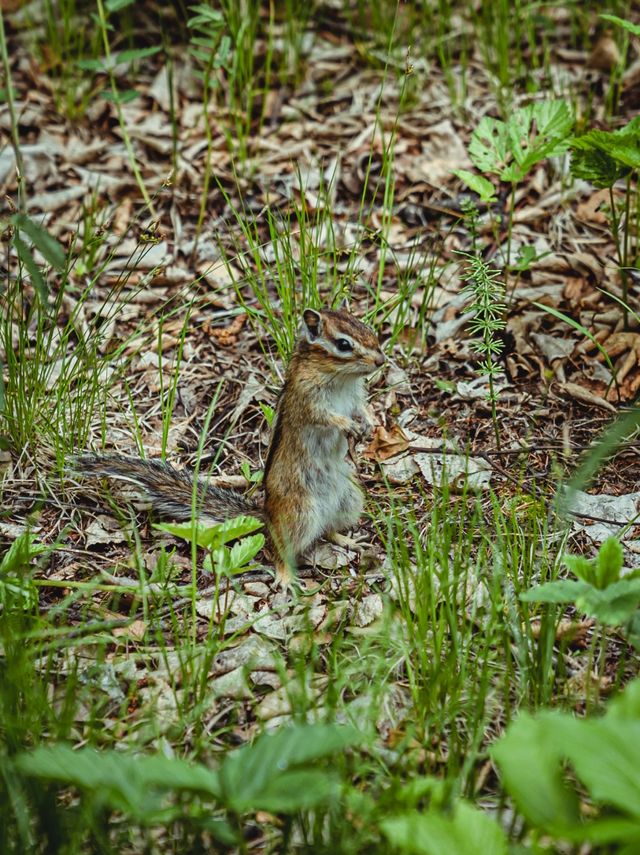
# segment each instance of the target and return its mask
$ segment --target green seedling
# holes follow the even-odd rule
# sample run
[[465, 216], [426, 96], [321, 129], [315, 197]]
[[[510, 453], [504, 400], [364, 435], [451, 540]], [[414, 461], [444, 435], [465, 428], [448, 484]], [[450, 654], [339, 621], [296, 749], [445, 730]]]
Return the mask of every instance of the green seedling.
[[[337, 802], [342, 784], [337, 771], [320, 764], [324, 760], [362, 742], [362, 735], [352, 726], [317, 723], [282, 727], [275, 733], [264, 733], [255, 742], [228, 753], [216, 769], [159, 753], [143, 757], [119, 750], [98, 751], [86, 747], [75, 750], [64, 744], [42, 747], [18, 757], [12, 771], [23, 779], [57, 783], [78, 789], [88, 816], [98, 810], [104, 830], [122, 814], [145, 826], [164, 826], [173, 830], [178, 823], [194, 831], [205, 832], [220, 843], [240, 845], [239, 851], [247, 852], [243, 838], [242, 815], [262, 810], [287, 815]], [[214, 819], [213, 811], [223, 811], [223, 816]]]
[[38, 606], [38, 593], [33, 581], [30, 570], [32, 559], [49, 551], [49, 547], [38, 542], [34, 534], [28, 531], [18, 535], [0, 561], [0, 605], [2, 609], [29, 611]]
[[240, 468], [243, 476], [248, 483], [254, 484], [258, 484], [262, 481], [263, 475], [263, 470], [257, 470], [252, 473], [250, 465], [247, 461], [243, 461]]
[[[592, 130], [580, 136], [573, 137], [570, 143], [572, 152], [571, 171], [573, 176], [586, 180], [598, 187], [608, 189], [610, 202], [609, 213], [611, 230], [615, 245], [622, 284], [622, 304], [628, 303], [629, 284], [628, 269], [638, 263], [638, 237], [640, 233], [640, 195], [638, 191], [638, 176], [640, 172], [640, 117], [635, 117], [624, 127], [615, 131]], [[625, 179], [625, 196], [621, 207], [612, 192], [617, 182]], [[628, 309], [623, 305], [625, 325], [628, 326]]]
[[[548, 836], [557, 841], [571, 841], [577, 848], [592, 844], [594, 850], [630, 854], [636, 852], [640, 838], [640, 788], [637, 772], [640, 761], [640, 680], [635, 680], [611, 704], [603, 718], [582, 719], [568, 713], [545, 711], [535, 716], [525, 713], [519, 716], [493, 748], [490, 754], [497, 764], [502, 782], [537, 839]], [[581, 809], [586, 792], [590, 798], [589, 810]], [[567, 762], [575, 774], [567, 775]]]
[[464, 253], [458, 253], [467, 261], [461, 278], [468, 283], [464, 290], [474, 299], [468, 310], [474, 314], [468, 326], [469, 331], [474, 337], [471, 343], [472, 348], [481, 356], [480, 371], [488, 378], [489, 386], [488, 397], [492, 407], [492, 418], [496, 440], [499, 446], [500, 441], [497, 417], [495, 379], [502, 369], [496, 361], [503, 348], [503, 343], [498, 335], [506, 326], [505, 316], [506, 308], [504, 301], [504, 286], [499, 280], [500, 272], [493, 269], [476, 253]]
[[[490, 174], [496, 175], [500, 181], [511, 185], [511, 191], [507, 224], [507, 245], [505, 268], [509, 271], [511, 260], [511, 241], [516, 187], [527, 175], [534, 166], [549, 157], [561, 155], [567, 149], [574, 120], [570, 106], [564, 100], [548, 100], [534, 103], [518, 109], [505, 121], [485, 116], [474, 130], [469, 147], [469, 156], [475, 166], [483, 175]], [[455, 174], [487, 203], [493, 202], [495, 198], [492, 184], [485, 177], [480, 178], [465, 170], [456, 170]]]
[[[172, 534], [205, 549], [207, 553], [203, 566], [208, 570], [214, 572], [217, 578], [224, 576], [230, 577], [251, 569], [250, 562], [264, 545], [265, 539], [261, 533], [249, 537], [245, 536], [264, 525], [261, 521], [249, 516], [239, 516], [212, 526], [191, 523], [175, 524], [157, 524], [155, 528]], [[225, 545], [233, 540], [239, 540], [230, 548]]]
[[612, 537], [606, 540], [601, 546], [596, 557], [590, 560], [580, 556], [564, 556], [565, 566], [578, 578], [546, 582], [521, 594], [521, 599], [526, 602], [568, 604], [573, 604], [583, 613], [609, 626], [622, 626], [631, 619], [640, 605], [640, 570], [621, 577], [623, 558], [622, 548], [618, 540]]

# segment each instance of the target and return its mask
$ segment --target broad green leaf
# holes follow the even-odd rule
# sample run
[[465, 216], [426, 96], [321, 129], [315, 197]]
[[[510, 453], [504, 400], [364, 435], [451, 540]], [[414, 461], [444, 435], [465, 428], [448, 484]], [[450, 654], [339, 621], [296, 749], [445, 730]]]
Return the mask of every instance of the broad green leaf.
[[160, 45], [150, 47], [124, 50], [118, 53], [114, 61], [118, 64], [131, 62], [154, 55], [159, 52], [162, 48]]
[[531, 105], [531, 116], [536, 125], [536, 136], [550, 142], [563, 145], [566, 141], [573, 127], [574, 117], [570, 105], [565, 100], [544, 100]]
[[632, 23], [631, 21], [623, 19], [617, 16], [609, 14], [601, 14], [599, 17], [603, 20], [607, 21], [615, 25], [617, 25], [623, 28], [635, 36], [640, 36], [640, 25]]
[[[620, 818], [607, 818], [597, 820], [588, 824], [583, 824], [573, 833], [567, 836], [579, 844], [592, 843], [601, 846], [615, 844], [615, 855], [637, 855], [640, 850], [640, 821]], [[622, 844], [631, 841], [628, 847]]]
[[65, 252], [60, 243], [39, 224], [24, 214], [16, 214], [11, 220], [19, 230], [28, 236], [33, 245], [42, 255], [49, 264], [60, 273], [64, 270], [66, 262], [66, 257]]
[[220, 769], [220, 777], [226, 802], [243, 809], [259, 804], [261, 796], [270, 789], [275, 779], [295, 767], [330, 755], [362, 741], [362, 735], [353, 727], [323, 724], [282, 727], [273, 734], [263, 734], [251, 745], [244, 746], [226, 757]]
[[579, 579], [592, 585], [596, 585], [596, 574], [594, 561], [578, 555], [567, 555], [562, 557], [564, 563], [570, 571], [576, 575]]
[[198, 546], [208, 548], [211, 544], [215, 535], [215, 530], [217, 526], [207, 526], [198, 522], [195, 527], [191, 521], [184, 523], [170, 523], [154, 524], [154, 528], [161, 531], [164, 531], [189, 542], [195, 541]]
[[208, 526], [198, 522], [194, 527], [192, 522], [173, 524], [168, 523], [155, 525], [154, 528], [164, 531], [191, 542], [195, 536], [196, 544], [201, 547], [209, 549], [215, 545], [221, 545], [251, 532], [258, 528], [262, 527], [263, 523], [255, 518], [250, 516], [240, 515], [240, 516], [227, 520], [222, 523]]
[[607, 719], [628, 719], [640, 721], [640, 678], [636, 678], [627, 685], [622, 693], [610, 701], [607, 710]]
[[136, 1], [134, 0], [106, 0], [105, 7], [108, 12], [113, 12], [118, 11], [131, 5]]
[[629, 172], [628, 168], [620, 164], [610, 155], [598, 149], [588, 149], [582, 150], [572, 145], [571, 170], [573, 177], [582, 179], [589, 182], [599, 188], [611, 187]]
[[132, 102], [134, 100], [139, 97], [140, 94], [137, 90], [131, 89], [115, 92], [109, 90], [105, 90], [100, 93], [101, 97], [106, 100], [111, 102], [123, 104]]
[[17, 758], [16, 765], [26, 775], [60, 782], [100, 794], [101, 798], [113, 807], [131, 814], [142, 822], [151, 821], [162, 804], [160, 797], [163, 793], [174, 791], [186, 791], [203, 793], [216, 799], [220, 792], [218, 775], [204, 766], [162, 756], [136, 756], [123, 752], [112, 750], [100, 752], [89, 748], [74, 750], [64, 744], [36, 749]]
[[579, 778], [586, 786], [592, 798], [601, 804], [612, 805], [640, 820], [640, 721], [609, 720], [608, 716], [599, 720], [577, 720], [565, 716], [557, 725], [556, 737]]
[[487, 179], [483, 177], [464, 169], [458, 169], [451, 172], [455, 175], [467, 185], [471, 191], [477, 194], [484, 203], [488, 204], [496, 200], [495, 189], [492, 183]]
[[555, 726], [564, 719], [561, 714], [548, 712], [535, 717], [523, 712], [508, 728], [505, 734], [491, 749], [491, 754], [499, 767], [501, 777], [507, 790], [513, 797], [519, 809], [530, 822], [543, 829], [561, 831], [579, 820], [578, 801], [575, 793], [567, 787], [562, 778], [560, 761], [563, 754], [554, 740]]
[[575, 176], [589, 181], [598, 187], [611, 187], [620, 178], [628, 174], [630, 170], [640, 170], [640, 120], [637, 116], [624, 127], [615, 131], [592, 130], [571, 140], [570, 146], [573, 151], [571, 169]]
[[504, 122], [485, 116], [481, 120], [473, 132], [469, 147], [469, 156], [478, 170], [484, 173], [496, 173], [500, 175], [507, 166], [511, 155], [508, 130]]
[[539, 585], [520, 594], [520, 600], [527, 602], [568, 603], [575, 603], [578, 597], [586, 591], [591, 590], [592, 586], [586, 582], [574, 580], [556, 580]]
[[571, 139], [571, 148], [580, 151], [599, 151], [608, 155], [624, 166], [634, 169], [640, 168], [640, 135], [635, 124], [630, 123], [624, 128], [611, 132], [600, 130], [593, 130], [581, 136]]
[[557, 156], [567, 149], [569, 135], [573, 125], [573, 115], [567, 102], [560, 100], [553, 100], [534, 103], [514, 112], [507, 122], [514, 158], [519, 168], [516, 180], [521, 180], [535, 164], [548, 157]]
[[80, 69], [84, 70], [100, 72], [106, 72], [113, 67], [113, 60], [108, 61], [104, 59], [83, 59], [77, 61], [76, 64]]
[[243, 571], [247, 565], [263, 547], [266, 539], [262, 533], [243, 538], [231, 548], [229, 558], [229, 572], [233, 574]]
[[629, 620], [640, 604], [640, 579], [623, 579], [601, 590], [590, 585], [575, 598], [576, 608], [608, 625], [617, 626], [623, 624]]
[[452, 817], [442, 813], [431, 811], [424, 813], [415, 812], [383, 820], [381, 824], [382, 830], [390, 843], [404, 853], [415, 853], [419, 855], [486, 855], [507, 855], [507, 839], [505, 833], [494, 819], [464, 802], [457, 802]]
[[514, 111], [506, 122], [488, 117], [482, 119], [473, 133], [469, 148], [469, 154], [474, 164], [480, 171], [497, 173], [503, 181], [515, 183], [523, 179], [532, 167], [543, 159], [563, 152], [568, 146], [568, 139], [573, 123], [573, 116], [568, 103], [559, 99], [532, 104]]
[[624, 560], [623, 549], [616, 537], [610, 537], [602, 543], [597, 554], [595, 563], [596, 571], [596, 583], [599, 588], [605, 588], [609, 585], [619, 580]]
[[232, 800], [231, 807], [238, 812], [261, 810], [291, 814], [300, 810], [309, 809], [336, 798], [340, 791], [340, 777], [333, 772], [320, 770], [294, 770], [274, 776], [259, 793], [254, 793], [250, 798], [236, 797]]
[[227, 543], [250, 533], [262, 527], [263, 523], [255, 517], [244, 515], [239, 516], [226, 520], [217, 527], [217, 533], [221, 543]]

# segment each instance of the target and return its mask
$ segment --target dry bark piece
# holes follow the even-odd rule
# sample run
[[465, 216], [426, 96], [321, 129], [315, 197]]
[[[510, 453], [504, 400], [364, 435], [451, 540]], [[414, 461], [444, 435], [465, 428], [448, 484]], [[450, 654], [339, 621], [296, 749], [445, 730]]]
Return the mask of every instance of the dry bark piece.
[[560, 389], [568, 395], [581, 403], [601, 408], [613, 413], [617, 412], [616, 408], [608, 401], [581, 385], [570, 381], [560, 384]]

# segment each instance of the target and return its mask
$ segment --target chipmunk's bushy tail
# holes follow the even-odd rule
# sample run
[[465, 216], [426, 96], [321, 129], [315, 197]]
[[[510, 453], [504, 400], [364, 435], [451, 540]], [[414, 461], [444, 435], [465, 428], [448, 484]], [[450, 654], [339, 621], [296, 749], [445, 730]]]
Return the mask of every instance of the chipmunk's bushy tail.
[[[122, 480], [140, 487], [145, 498], [151, 502], [152, 509], [158, 516], [175, 520], [191, 520], [194, 489], [194, 476], [190, 473], [176, 469], [171, 464], [158, 460], [145, 460], [113, 454], [89, 454], [73, 457], [69, 468], [75, 473], [89, 477], [104, 477]], [[261, 506], [249, 500], [240, 493], [230, 489], [209, 485], [204, 478], [198, 480], [196, 488], [196, 516], [218, 522], [246, 513], [263, 520], [264, 516]]]

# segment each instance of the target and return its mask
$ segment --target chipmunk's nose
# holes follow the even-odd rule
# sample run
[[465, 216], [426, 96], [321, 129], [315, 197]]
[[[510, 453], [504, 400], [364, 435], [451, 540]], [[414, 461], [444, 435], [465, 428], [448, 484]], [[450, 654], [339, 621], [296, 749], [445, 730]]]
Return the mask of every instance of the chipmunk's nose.
[[386, 356], [380, 351], [376, 354], [375, 361], [375, 366], [380, 367], [384, 365], [386, 361]]

